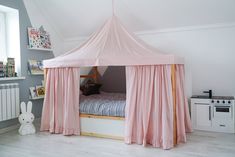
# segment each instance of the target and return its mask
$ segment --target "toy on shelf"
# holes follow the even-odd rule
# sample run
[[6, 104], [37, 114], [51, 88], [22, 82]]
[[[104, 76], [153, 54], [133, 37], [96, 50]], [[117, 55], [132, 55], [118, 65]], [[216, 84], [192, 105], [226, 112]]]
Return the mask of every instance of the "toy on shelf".
[[7, 58], [7, 62], [5, 65], [2, 60], [1, 62], [0, 60], [0, 75], [1, 79], [3, 77], [17, 77], [17, 73], [15, 71], [15, 59], [13, 58]]
[[5, 77], [4, 66], [3, 62], [1, 60], [0, 63], [0, 78], [3, 77]]
[[15, 77], [16, 76], [15, 73], [15, 59], [13, 58], [7, 58], [6, 73], [7, 77]]

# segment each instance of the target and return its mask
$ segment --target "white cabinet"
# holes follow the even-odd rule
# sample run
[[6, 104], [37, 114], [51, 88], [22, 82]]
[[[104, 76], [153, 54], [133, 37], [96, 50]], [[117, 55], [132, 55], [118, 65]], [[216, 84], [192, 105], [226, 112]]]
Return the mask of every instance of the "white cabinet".
[[196, 112], [196, 126], [199, 127], [211, 127], [212, 124], [211, 119], [211, 106], [207, 104], [195, 104]]
[[202, 130], [212, 130], [212, 107], [209, 99], [191, 99], [191, 117], [192, 121], [193, 129]]
[[[235, 119], [234, 112], [235, 114], [234, 104], [234, 100], [217, 100], [202, 98], [191, 98], [191, 117], [193, 129], [197, 130], [201, 130], [212, 131], [221, 132], [234, 133], [235, 131]], [[230, 102], [230, 103], [227, 102], [231, 101]]]

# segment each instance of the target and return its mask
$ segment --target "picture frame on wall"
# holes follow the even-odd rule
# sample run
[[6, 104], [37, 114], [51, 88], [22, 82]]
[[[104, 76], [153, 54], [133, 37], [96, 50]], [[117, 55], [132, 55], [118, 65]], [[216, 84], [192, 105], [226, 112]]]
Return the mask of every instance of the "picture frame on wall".
[[50, 36], [48, 32], [44, 30], [45, 29], [41, 26], [40, 28], [29, 27], [27, 28], [28, 34], [28, 48], [31, 49], [40, 49], [51, 50], [52, 48], [50, 37]]

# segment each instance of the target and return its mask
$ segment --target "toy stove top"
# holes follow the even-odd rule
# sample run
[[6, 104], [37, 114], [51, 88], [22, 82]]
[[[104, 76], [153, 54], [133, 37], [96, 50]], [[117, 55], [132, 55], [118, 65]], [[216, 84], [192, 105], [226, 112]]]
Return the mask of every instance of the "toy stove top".
[[[234, 98], [235, 100], [234, 96], [212, 96], [211, 101], [212, 104], [222, 104], [226, 105], [228, 104], [233, 105], [234, 103]], [[207, 96], [203, 95], [195, 95], [190, 98], [206, 99], [211, 99]]]
[[212, 97], [211, 103], [214, 104], [230, 105], [234, 105], [234, 97], [232, 96], [216, 96]]

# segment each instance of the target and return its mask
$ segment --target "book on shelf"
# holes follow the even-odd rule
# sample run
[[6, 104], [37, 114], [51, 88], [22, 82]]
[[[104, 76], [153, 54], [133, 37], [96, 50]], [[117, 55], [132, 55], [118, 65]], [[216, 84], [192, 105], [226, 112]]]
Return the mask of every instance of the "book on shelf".
[[28, 27], [28, 42], [29, 48], [40, 49], [51, 49], [51, 44], [50, 37], [49, 33], [45, 31], [43, 27], [42, 26], [39, 28]]
[[28, 60], [28, 70], [30, 74], [35, 75], [43, 75], [44, 73], [43, 69], [43, 65], [42, 61], [32, 60]]
[[45, 81], [43, 79], [41, 82], [43, 87], [45, 87]]
[[29, 89], [30, 91], [30, 95], [32, 99], [37, 98], [36, 89], [35, 87], [31, 87]]
[[41, 85], [37, 85], [33, 87], [31, 87], [29, 88], [30, 94], [30, 98], [33, 99], [44, 98], [45, 94], [45, 88], [43, 84]]
[[44, 97], [45, 93], [45, 89], [44, 86], [40, 85], [37, 85], [36, 88], [36, 93], [38, 97]]

